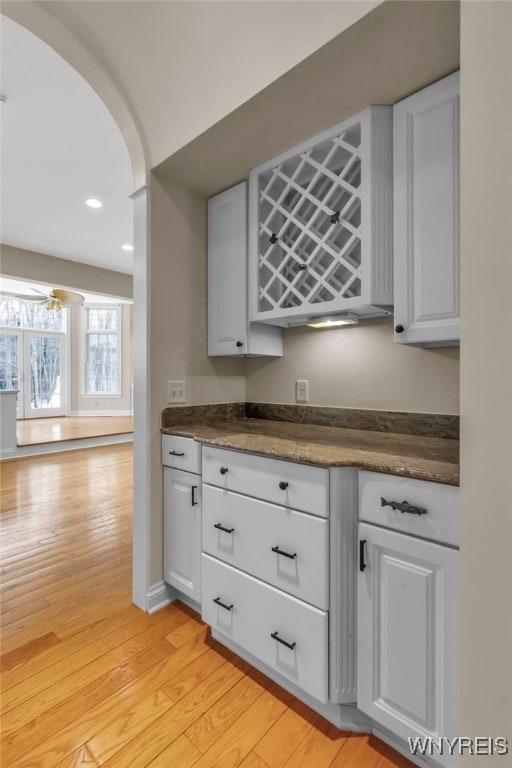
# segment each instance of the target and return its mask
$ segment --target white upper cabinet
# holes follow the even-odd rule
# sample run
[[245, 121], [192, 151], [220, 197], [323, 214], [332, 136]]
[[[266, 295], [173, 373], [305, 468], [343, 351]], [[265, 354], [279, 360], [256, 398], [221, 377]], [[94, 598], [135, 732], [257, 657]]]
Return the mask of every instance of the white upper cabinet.
[[457, 344], [460, 338], [459, 321], [459, 73], [455, 73], [396, 104], [393, 110], [394, 144], [394, 207], [395, 341], [422, 346], [441, 346]]
[[213, 356], [238, 356], [257, 355], [282, 356], [282, 338], [280, 329], [248, 323], [247, 290], [247, 183], [244, 182], [208, 200], [208, 355]]
[[392, 310], [392, 107], [371, 106], [360, 113], [252, 170], [250, 176], [249, 208], [250, 300], [251, 320], [285, 326], [303, 324], [308, 318], [349, 312], [364, 317], [383, 315]]

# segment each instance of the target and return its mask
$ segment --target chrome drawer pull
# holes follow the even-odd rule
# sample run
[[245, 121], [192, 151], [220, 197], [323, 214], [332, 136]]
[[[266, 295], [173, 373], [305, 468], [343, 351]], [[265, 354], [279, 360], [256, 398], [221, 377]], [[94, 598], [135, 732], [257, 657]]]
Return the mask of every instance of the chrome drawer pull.
[[282, 490], [286, 490], [288, 487], [288, 482], [282, 481], [280, 481], [279, 484], [279, 488]]
[[170, 451], [169, 450], [169, 454], [175, 456], [179, 457], [183, 457], [185, 454], [184, 452]]
[[271, 548], [271, 550], [279, 555], [281, 555], [290, 559], [294, 559], [297, 557], [297, 553], [292, 554], [280, 549], [278, 546], [276, 546]]
[[228, 528], [224, 527], [221, 523], [215, 523], [213, 527], [220, 531], [226, 532], [226, 533], [230, 534], [234, 533], [234, 528]]
[[279, 637], [278, 632], [276, 631], [272, 633], [271, 634], [271, 638], [282, 644], [293, 651], [296, 647], [296, 643], [295, 641], [291, 643], [290, 643], [283, 639]]
[[224, 603], [220, 600], [220, 597], [218, 597], [213, 599], [214, 603], [228, 611], [232, 611], [233, 605], [234, 604], [228, 605]]
[[406, 500], [401, 503], [393, 501], [388, 501], [381, 496], [381, 507], [390, 506], [394, 511], [398, 510], [402, 513], [408, 513], [418, 515], [420, 516], [428, 513], [428, 510], [424, 508], [410, 504]]
[[226, 467], [220, 467], [220, 473], [221, 475], [225, 475], [228, 471], [228, 468]]

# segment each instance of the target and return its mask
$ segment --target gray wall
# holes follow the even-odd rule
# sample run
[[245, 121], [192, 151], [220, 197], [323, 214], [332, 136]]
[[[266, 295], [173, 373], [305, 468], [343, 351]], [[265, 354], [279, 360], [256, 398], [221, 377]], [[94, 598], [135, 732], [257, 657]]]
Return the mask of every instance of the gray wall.
[[87, 292], [110, 295], [121, 298], [133, 298], [133, 279], [131, 275], [100, 268], [64, 259], [3, 244], [0, 247], [0, 274], [6, 276], [52, 284], [56, 287], [70, 288]]
[[512, 539], [512, 230], [511, 206], [512, 202], [512, 4], [508, 2], [463, 2], [461, 33], [461, 278], [462, 333], [461, 354], [461, 571], [460, 734], [509, 737], [509, 757], [466, 757], [461, 764], [468, 767], [484, 764], [512, 766], [512, 572], [510, 546]]
[[396, 344], [393, 337], [393, 322], [391, 318], [359, 322], [358, 326], [324, 330], [305, 328], [288, 329], [284, 333], [284, 354], [283, 358], [263, 360], [255, 359], [247, 361], [247, 397], [249, 401], [295, 403], [295, 379], [308, 379], [310, 404], [357, 408], [458, 414], [459, 386], [459, 348], [424, 350]]

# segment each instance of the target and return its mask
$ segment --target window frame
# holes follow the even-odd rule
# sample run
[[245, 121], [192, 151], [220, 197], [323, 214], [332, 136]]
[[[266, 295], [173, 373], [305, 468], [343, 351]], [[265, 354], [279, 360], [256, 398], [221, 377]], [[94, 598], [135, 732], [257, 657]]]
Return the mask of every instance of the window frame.
[[[82, 341], [81, 345], [82, 349], [82, 374], [81, 378], [82, 384], [80, 396], [84, 398], [105, 400], [122, 397], [122, 389], [123, 385], [122, 376], [123, 365], [122, 332], [122, 305], [119, 303], [87, 303], [82, 306], [82, 330], [81, 337]], [[92, 392], [88, 391], [88, 369], [89, 349], [88, 338], [90, 334], [99, 335], [103, 334], [108, 335], [117, 335], [118, 341], [118, 358], [117, 362], [118, 374], [117, 380], [118, 386], [117, 390], [105, 392]], [[115, 309], [117, 313], [117, 330], [89, 330], [88, 309]]]

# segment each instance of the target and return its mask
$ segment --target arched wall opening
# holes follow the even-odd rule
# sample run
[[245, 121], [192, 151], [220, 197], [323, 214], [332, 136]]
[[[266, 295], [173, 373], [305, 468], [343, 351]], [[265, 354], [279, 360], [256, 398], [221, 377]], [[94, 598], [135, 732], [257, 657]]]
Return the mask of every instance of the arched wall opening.
[[149, 471], [147, 454], [149, 410], [149, 367], [148, 353], [149, 307], [148, 196], [147, 180], [148, 171], [144, 138], [132, 111], [110, 74], [84, 43], [39, 3], [32, 2], [16, 3], [4, 3], [2, 14], [18, 24], [48, 45], [87, 82], [107, 109], [117, 125], [128, 152], [132, 170], [133, 232], [134, 256], [133, 324], [134, 428], [134, 471], [133, 560], [133, 602], [143, 610], [147, 610], [147, 596], [149, 588], [148, 514], [149, 506]]

